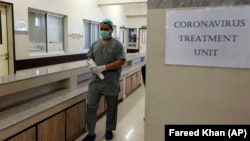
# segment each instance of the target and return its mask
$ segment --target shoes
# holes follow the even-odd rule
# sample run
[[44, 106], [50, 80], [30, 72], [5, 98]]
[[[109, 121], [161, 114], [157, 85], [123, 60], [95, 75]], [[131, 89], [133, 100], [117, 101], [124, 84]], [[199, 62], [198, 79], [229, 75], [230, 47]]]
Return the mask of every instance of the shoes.
[[113, 139], [113, 135], [112, 131], [106, 131], [105, 138], [106, 140], [110, 140]]
[[[96, 135], [95, 134], [91, 135], [89, 134], [81, 141], [94, 141], [96, 137]], [[108, 140], [109, 140], [113, 139], [113, 135], [112, 131], [106, 131], [105, 135], [105, 139]]]
[[89, 134], [81, 141], [94, 141], [96, 137], [96, 135], [95, 134], [91, 135]]

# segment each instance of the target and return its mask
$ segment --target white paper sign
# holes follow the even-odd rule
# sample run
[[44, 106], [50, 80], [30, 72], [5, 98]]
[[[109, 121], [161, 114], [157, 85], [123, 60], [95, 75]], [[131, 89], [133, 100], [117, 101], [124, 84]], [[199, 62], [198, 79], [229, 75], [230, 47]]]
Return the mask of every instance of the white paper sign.
[[16, 21], [15, 24], [15, 30], [18, 31], [27, 31], [27, 26], [25, 22], [26, 21]]
[[199, 9], [177, 10], [167, 10], [166, 17], [166, 38], [165, 61], [166, 64], [182, 65], [203, 66], [228, 67], [239, 68], [250, 68], [250, 17], [249, 15], [250, 11], [250, 7], [224, 7], [220, 8], [209, 8]]

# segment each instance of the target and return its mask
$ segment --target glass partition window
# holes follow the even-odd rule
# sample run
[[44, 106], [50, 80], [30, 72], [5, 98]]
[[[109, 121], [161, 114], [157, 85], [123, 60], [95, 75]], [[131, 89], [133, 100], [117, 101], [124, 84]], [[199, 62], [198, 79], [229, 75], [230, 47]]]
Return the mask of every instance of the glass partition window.
[[30, 53], [51, 53], [64, 52], [64, 31], [63, 29], [64, 17], [60, 15], [57, 15], [44, 12], [29, 10], [29, 49]]
[[128, 31], [128, 36], [129, 34], [128, 39], [128, 47], [137, 48], [137, 29], [135, 28], [129, 28]]
[[139, 49], [142, 49], [142, 51], [145, 51], [147, 46], [147, 29], [145, 28], [139, 28], [139, 36], [138, 45]]
[[48, 19], [47, 23], [48, 29], [47, 33], [49, 34], [47, 34], [48, 40], [48, 52], [61, 51], [62, 51], [64, 47], [63, 42], [63, 17], [61, 16], [53, 15], [49, 15], [48, 13]]
[[83, 49], [87, 51], [90, 47], [92, 44], [93, 43], [99, 39], [100, 37], [99, 38], [99, 33], [100, 23], [92, 21], [87, 20], [83, 20], [83, 31], [84, 29], [83, 34], [84, 32], [83, 39]]
[[147, 34], [146, 29], [144, 29], [140, 32], [142, 32], [141, 35], [141, 44], [146, 44], [147, 36]]
[[114, 24], [113, 28], [112, 37], [118, 39], [117, 32], [117, 28]]
[[120, 41], [123, 43], [125, 43], [126, 39], [125, 40], [126, 37], [126, 33], [125, 35], [126, 29], [124, 28], [120, 28]]
[[91, 23], [91, 28], [92, 28], [91, 32], [92, 30], [91, 37], [91, 44], [98, 40], [99, 38], [99, 23]]
[[83, 38], [84, 36], [83, 40], [83, 44], [84, 50], [85, 50], [89, 49], [90, 45], [90, 22], [84, 21], [83, 31], [84, 29], [83, 35], [84, 33]]
[[29, 47], [30, 52], [35, 52], [46, 53], [46, 17], [45, 13], [41, 13], [29, 12], [29, 41], [30, 49]]

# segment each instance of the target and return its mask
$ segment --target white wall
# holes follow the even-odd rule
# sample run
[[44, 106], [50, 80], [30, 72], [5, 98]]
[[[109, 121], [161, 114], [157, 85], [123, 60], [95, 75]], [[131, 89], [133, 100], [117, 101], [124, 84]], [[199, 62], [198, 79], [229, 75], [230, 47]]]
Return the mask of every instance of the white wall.
[[127, 16], [146, 16], [147, 14], [147, 3], [139, 3], [141, 4], [137, 3], [133, 3], [135, 4], [129, 4], [123, 5], [124, 7], [124, 12], [125, 12]]
[[249, 103], [250, 95], [250, 80], [249, 82], [250, 73], [249, 69], [240, 69], [228, 68], [189, 66], [167, 65], [165, 64], [166, 22], [166, 9], [157, 10], [148, 10], [148, 17], [147, 68], [146, 106], [145, 141], [163, 141], [165, 132], [164, 127], [167, 124], [244, 124], [248, 125], [250, 122], [250, 101]]
[[127, 19], [128, 23], [128, 27], [135, 28], [141, 28], [141, 27], [146, 25], [147, 23], [147, 17], [145, 16], [131, 16], [133, 17], [128, 17], [128, 21]]
[[[127, 25], [127, 18], [124, 14], [122, 6], [107, 6], [101, 7], [97, 6], [96, 0], [76, 0], [72, 1], [68, 0], [67, 1], [55, 0], [3, 0], [6, 2], [13, 3], [14, 7], [14, 21], [25, 21], [28, 28], [28, 8], [32, 8], [45, 11], [66, 15], [68, 19], [67, 28], [67, 34], [71, 35], [74, 29], [78, 29], [81, 36], [83, 33], [83, 19], [86, 19], [96, 21], [100, 21], [105, 18], [109, 18], [113, 21], [115, 25], [119, 27], [122, 25]], [[15, 34], [15, 45], [16, 59], [19, 60], [25, 59], [52, 56], [63, 55], [65, 54], [55, 54], [35, 56], [29, 56], [29, 36], [26, 34]], [[82, 39], [78, 40], [73, 40], [69, 35], [68, 38], [68, 42], [66, 45], [67, 54], [78, 54], [83, 52], [82, 47]]]

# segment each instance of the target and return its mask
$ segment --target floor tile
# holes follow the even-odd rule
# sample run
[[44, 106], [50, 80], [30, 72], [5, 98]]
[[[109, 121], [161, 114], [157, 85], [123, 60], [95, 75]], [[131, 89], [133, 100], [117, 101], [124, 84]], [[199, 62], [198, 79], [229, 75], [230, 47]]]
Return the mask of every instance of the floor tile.
[[[112, 132], [114, 133], [114, 137], [111, 141], [144, 141], [144, 127], [145, 97], [145, 88], [143, 85], [140, 87], [130, 95], [128, 97], [124, 98], [122, 102], [119, 103], [118, 110], [118, 122], [116, 131]], [[106, 117], [105, 115], [100, 119], [98, 121], [96, 127], [96, 131], [95, 131], [97, 136], [95, 140], [96, 141], [105, 141], [105, 136], [104, 138], [105, 130], [104, 132], [105, 127]], [[85, 133], [75, 140], [76, 141], [80, 141], [85, 137], [87, 133]]]

